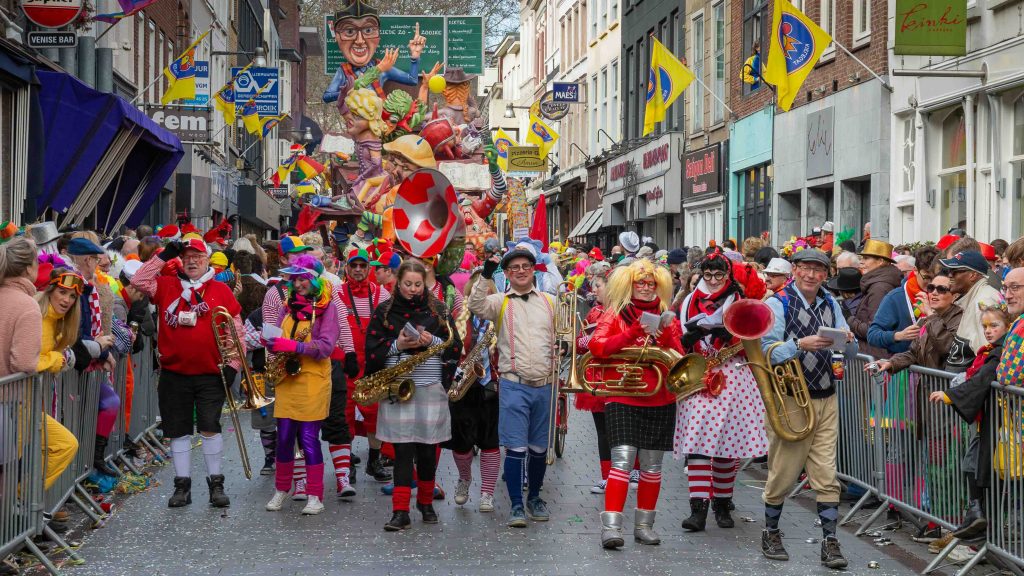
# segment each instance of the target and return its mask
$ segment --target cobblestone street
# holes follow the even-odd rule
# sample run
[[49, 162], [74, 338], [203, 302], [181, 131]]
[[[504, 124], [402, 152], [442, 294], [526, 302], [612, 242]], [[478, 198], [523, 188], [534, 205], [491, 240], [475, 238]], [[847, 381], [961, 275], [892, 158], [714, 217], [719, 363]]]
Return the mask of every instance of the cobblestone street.
[[[678, 525], [689, 511], [683, 463], [667, 458], [657, 526], [663, 538], [661, 547], [641, 547], [630, 539], [620, 552], [602, 550], [599, 543], [599, 515], [604, 497], [589, 492], [598, 474], [595, 439], [589, 414], [572, 412], [565, 458], [548, 471], [543, 494], [551, 507], [552, 520], [520, 530], [505, 527], [508, 506], [503, 485], [499, 481], [494, 514], [479, 514], [479, 474], [474, 463], [475, 480], [469, 504], [460, 508], [452, 500], [457, 475], [449, 453], [443, 453], [438, 478], [448, 493], [447, 502], [435, 502], [441, 523], [431, 526], [423, 525], [414, 510], [412, 529], [401, 533], [385, 533], [381, 528], [390, 515], [390, 498], [380, 493], [380, 485], [360, 474], [353, 503], [337, 501], [330, 478], [325, 496], [326, 510], [319, 516], [301, 517], [301, 503], [290, 501], [280, 513], [266, 512], [263, 507], [273, 493], [272, 478], [257, 476], [247, 482], [240, 470], [234, 438], [226, 438], [225, 467], [232, 506], [225, 511], [207, 507], [201, 450], [193, 449], [193, 505], [179, 510], [165, 506], [172, 489], [172, 466], [156, 470], [162, 486], [128, 499], [103, 528], [87, 533], [80, 553], [87, 563], [64, 571], [72, 576], [105, 575], [240, 575], [313, 574], [408, 575], [475, 574], [613, 575], [630, 574], [800, 575], [832, 573], [818, 564], [820, 529], [814, 526], [813, 500], [803, 496], [787, 504], [781, 525], [792, 560], [783, 564], [763, 559], [758, 548], [763, 515], [760, 496], [764, 472], [758, 468], [741, 474], [736, 493], [736, 529], [722, 531], [710, 520], [708, 532], [686, 535]], [[924, 568], [927, 554], [924, 545], [912, 543], [906, 530], [892, 534], [895, 545], [880, 547], [844, 528], [840, 537], [851, 567], [845, 573], [881, 576], [914, 574]], [[256, 435], [248, 430], [250, 454], [263, 456]], [[627, 526], [631, 528], [634, 491], [626, 505]], [[365, 456], [365, 441], [360, 439], [355, 452]]]

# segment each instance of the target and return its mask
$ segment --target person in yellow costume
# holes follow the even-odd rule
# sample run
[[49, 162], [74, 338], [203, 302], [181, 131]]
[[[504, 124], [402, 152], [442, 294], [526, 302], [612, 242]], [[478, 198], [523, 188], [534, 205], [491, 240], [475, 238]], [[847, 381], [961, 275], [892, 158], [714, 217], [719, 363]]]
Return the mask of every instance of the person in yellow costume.
[[285, 377], [276, 384], [274, 413], [278, 430], [275, 477], [275, 494], [266, 506], [267, 510], [276, 511], [282, 508], [292, 484], [294, 461], [294, 447], [297, 441], [304, 454], [307, 473], [307, 503], [301, 514], [313, 515], [323, 511], [323, 459], [320, 443], [320, 426], [329, 413], [331, 390], [331, 354], [337, 341], [339, 328], [336, 303], [332, 301], [332, 287], [321, 277], [324, 267], [314, 256], [303, 254], [292, 260], [291, 265], [278, 271], [287, 279], [286, 297], [281, 309], [280, 336], [266, 338], [266, 349], [272, 354], [285, 355]]
[[[37, 372], [57, 373], [74, 365], [74, 357], [70, 347], [77, 341], [80, 322], [80, 298], [86, 281], [76, 273], [59, 269], [54, 272], [45, 290], [35, 295], [42, 314], [42, 340]], [[48, 489], [71, 463], [78, 449], [78, 441], [71, 432], [48, 414], [44, 413], [44, 442], [46, 457], [44, 488]]]

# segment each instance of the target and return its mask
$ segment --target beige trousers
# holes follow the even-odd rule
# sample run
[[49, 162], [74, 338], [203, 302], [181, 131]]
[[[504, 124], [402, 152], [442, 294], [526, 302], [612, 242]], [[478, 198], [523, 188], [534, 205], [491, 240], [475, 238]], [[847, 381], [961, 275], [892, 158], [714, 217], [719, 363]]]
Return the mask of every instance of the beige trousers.
[[[772, 505], [782, 504], [802, 471], [806, 470], [809, 483], [816, 493], [818, 502], [837, 503], [840, 498], [840, 489], [836, 469], [837, 443], [839, 428], [838, 399], [836, 395], [827, 398], [810, 400], [817, 419], [814, 430], [807, 438], [797, 442], [784, 441], [777, 436], [771, 426], [767, 427], [769, 443], [768, 458], [769, 471], [763, 499], [765, 503]], [[797, 430], [805, 424], [805, 417], [792, 398], [787, 396], [785, 400], [786, 409], [793, 420], [793, 425]]]

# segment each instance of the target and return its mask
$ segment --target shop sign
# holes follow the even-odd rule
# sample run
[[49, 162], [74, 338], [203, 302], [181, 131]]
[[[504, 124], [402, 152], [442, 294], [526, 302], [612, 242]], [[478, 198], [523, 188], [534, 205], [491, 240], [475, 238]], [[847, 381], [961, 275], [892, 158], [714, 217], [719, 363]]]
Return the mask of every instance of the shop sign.
[[182, 142], [205, 143], [210, 140], [210, 109], [202, 109], [186, 108], [175, 106], [152, 106], [147, 108], [147, 112], [154, 122], [176, 135]]
[[830, 107], [807, 114], [807, 148], [805, 157], [806, 165], [806, 179], [812, 179], [833, 174], [833, 161], [834, 107]]
[[899, 55], [961, 56], [966, 54], [967, 14], [967, 0], [896, 0], [894, 54]]
[[544, 118], [552, 121], [556, 121], [565, 117], [569, 111], [569, 104], [555, 100], [553, 91], [547, 91], [541, 98], [539, 102], [539, 109], [541, 114]]
[[22, 0], [21, 4], [23, 12], [30, 22], [44, 28], [61, 28], [71, 23], [77, 19], [83, 8], [83, 0]]
[[576, 103], [581, 102], [580, 97], [580, 84], [574, 83], [565, 83], [555, 82], [553, 85], [553, 99], [555, 102]]
[[683, 197], [687, 198], [720, 193], [721, 147], [719, 143], [714, 145], [688, 153], [684, 158], [683, 185]]
[[547, 157], [541, 157], [539, 147], [535, 146], [512, 146], [508, 148], [508, 164], [509, 172], [537, 174], [548, 171], [547, 162]]
[[625, 187], [631, 161], [636, 164], [636, 181], [641, 182], [666, 173], [673, 167], [673, 160], [676, 156], [678, 148], [678, 139], [667, 133], [660, 138], [640, 148], [608, 162], [607, 192], [615, 191]]
[[77, 34], [73, 32], [49, 31], [30, 31], [28, 34], [28, 45], [33, 48], [71, 48], [77, 46]]
[[649, 215], [659, 214], [665, 211], [665, 177], [659, 177], [640, 184], [637, 189], [637, 196], [645, 199], [646, 205], [646, 213]]

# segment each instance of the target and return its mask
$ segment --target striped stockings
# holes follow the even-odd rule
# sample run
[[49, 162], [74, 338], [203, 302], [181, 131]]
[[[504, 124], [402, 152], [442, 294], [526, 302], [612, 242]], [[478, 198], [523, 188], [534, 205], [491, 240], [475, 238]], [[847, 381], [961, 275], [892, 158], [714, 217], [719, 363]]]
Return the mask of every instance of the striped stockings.
[[622, 512], [624, 507], [627, 495], [629, 483], [629, 472], [612, 467], [609, 472], [607, 480], [605, 495], [605, 511], [612, 512]]
[[712, 495], [717, 498], [732, 498], [735, 479], [738, 467], [739, 459], [717, 458], [709, 458], [699, 455], [688, 455], [687, 460], [689, 491], [689, 498], [711, 499]]
[[350, 474], [351, 454], [351, 444], [329, 444], [328, 446], [337, 479], [348, 478]]
[[732, 498], [734, 483], [737, 473], [739, 459], [715, 458], [712, 461], [712, 489], [715, 498]]
[[480, 450], [481, 493], [484, 493], [493, 495], [498, 477], [501, 459], [500, 450], [496, 448]]

